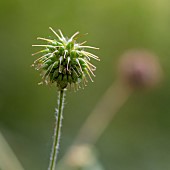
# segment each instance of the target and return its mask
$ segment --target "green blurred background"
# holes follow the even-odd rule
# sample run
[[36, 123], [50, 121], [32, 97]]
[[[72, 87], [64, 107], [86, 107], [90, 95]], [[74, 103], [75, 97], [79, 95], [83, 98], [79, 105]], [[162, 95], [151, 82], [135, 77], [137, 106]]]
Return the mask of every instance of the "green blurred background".
[[135, 93], [121, 109], [100, 139], [96, 144], [99, 154], [99, 160], [106, 170], [170, 170], [170, 108], [169, 104], [170, 100], [170, 27], [170, 0], [107, 0], [103, 1], [95, 0], [65, 0], [61, 1], [57, 0], [42, 1], [28, 0], [0, 0], [0, 110], [0, 128], [8, 142], [26, 170], [43, 170], [47, 169], [49, 156], [51, 147], [54, 122], [54, 109], [57, 103], [56, 87], [37, 86], [40, 79], [38, 72], [34, 71], [30, 66], [35, 59], [35, 57], [30, 55], [39, 49], [30, 46], [37, 43], [36, 37], [48, 37], [51, 33], [48, 28], [50, 26], [56, 30], [61, 29], [65, 35], [70, 36], [77, 31], [83, 33], [90, 33], [79, 41], [87, 40], [89, 45], [96, 46], [101, 50], [93, 52], [101, 57], [101, 62], [94, 62], [97, 67], [95, 83], [89, 83], [86, 89], [75, 92], [68, 92], [65, 107], [60, 150], [59, 159], [64, 155], [76, 136], [80, 127], [98, 102], [106, 90], [116, 79], [116, 72], [117, 62], [121, 54], [128, 49], [135, 48], [145, 48], [155, 52], [158, 56], [164, 72], [164, 81], [160, 87], [147, 93]]

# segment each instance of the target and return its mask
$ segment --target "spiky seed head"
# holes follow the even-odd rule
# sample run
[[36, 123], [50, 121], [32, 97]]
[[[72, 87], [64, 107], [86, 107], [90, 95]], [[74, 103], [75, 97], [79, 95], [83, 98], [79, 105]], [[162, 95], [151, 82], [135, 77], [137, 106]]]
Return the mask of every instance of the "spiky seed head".
[[35, 60], [32, 66], [34, 66], [36, 70], [40, 70], [42, 78], [42, 80], [41, 84], [45, 83], [46, 84], [56, 84], [59, 89], [64, 89], [68, 87], [68, 85], [73, 86], [77, 88], [80, 87], [80, 82], [82, 85], [82, 87], [86, 86], [87, 81], [87, 75], [91, 81], [93, 81], [91, 75], [95, 76], [93, 72], [97, 69], [96, 68], [93, 64], [90, 63], [90, 59], [92, 58], [96, 60], [100, 61], [99, 57], [91, 53], [84, 50], [84, 49], [88, 48], [95, 49], [99, 49], [94, 47], [88, 46], [83, 46], [83, 44], [87, 42], [79, 43], [76, 42], [77, 36], [80, 32], [76, 32], [71, 38], [67, 38], [63, 36], [61, 30], [59, 30], [59, 34], [56, 32], [50, 27], [49, 29], [54, 33], [57, 38], [58, 39], [52, 39], [42, 38], [38, 37], [37, 40], [42, 40], [48, 43], [47, 44], [39, 45], [32, 45], [38, 47], [43, 47], [43, 49], [33, 54], [34, 55], [39, 54], [43, 54], [39, 58]]

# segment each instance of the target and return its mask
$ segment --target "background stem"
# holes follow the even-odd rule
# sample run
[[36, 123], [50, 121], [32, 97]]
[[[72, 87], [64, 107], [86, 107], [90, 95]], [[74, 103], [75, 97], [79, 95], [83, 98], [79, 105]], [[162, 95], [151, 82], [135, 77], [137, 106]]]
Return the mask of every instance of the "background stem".
[[10, 146], [1, 132], [0, 133], [0, 170], [24, 170], [24, 169], [18, 159]]
[[58, 109], [56, 111], [56, 122], [54, 130], [54, 138], [51, 154], [50, 161], [49, 165], [48, 170], [55, 170], [55, 166], [57, 158], [57, 154], [59, 147], [60, 137], [62, 122], [63, 107], [64, 103], [64, 92], [65, 94], [64, 90], [60, 90], [59, 92], [58, 99]]
[[123, 83], [119, 80], [118, 80], [108, 88], [95, 108], [89, 116], [81, 128], [77, 137], [75, 140], [74, 144], [84, 143], [95, 144], [101, 136], [105, 130], [112, 121], [114, 117], [119, 110], [126, 102], [130, 96], [132, 94], [133, 90], [129, 88]]

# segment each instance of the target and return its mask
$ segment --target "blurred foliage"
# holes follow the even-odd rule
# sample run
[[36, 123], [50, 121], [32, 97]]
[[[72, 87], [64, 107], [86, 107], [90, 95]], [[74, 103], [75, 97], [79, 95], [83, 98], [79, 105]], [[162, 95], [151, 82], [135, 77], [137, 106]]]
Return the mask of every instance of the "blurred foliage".
[[3, 134], [0, 133], [0, 169], [3, 170], [15, 169], [19, 170], [23, 170], [23, 168], [19, 161], [18, 160], [16, 156], [11, 149], [11, 148], [8, 144], [8, 143], [5, 139], [3, 135]]
[[111, 1], [107, 0], [103, 1], [93, 0], [67, 0], [63, 1], [55, 0], [46, 1], [20, 0], [0, 0], [0, 47], [1, 53], [0, 57], [1, 61], [0, 72], [0, 128], [25, 169], [38, 170], [42, 170], [47, 168], [52, 139], [54, 120], [54, 108], [57, 103], [56, 91], [55, 87], [38, 86], [37, 84], [40, 80], [39, 75], [30, 66], [35, 58], [30, 55], [36, 51], [30, 46], [37, 42], [36, 37], [41, 36], [47, 37], [52, 35], [48, 29], [49, 26], [58, 29], [62, 29], [65, 35], [71, 36], [75, 31], [79, 31], [83, 34], [87, 32], [89, 35], [85, 37], [89, 45], [101, 47], [97, 54], [101, 59], [100, 63], [96, 62], [97, 67], [95, 83], [89, 83], [86, 89], [78, 92], [68, 92], [65, 107], [60, 153], [59, 159], [64, 155], [71, 144], [83, 122], [92, 110], [108, 87], [116, 80], [116, 74], [117, 62], [121, 54], [128, 49], [133, 48], [146, 48], [155, 52], [158, 56], [164, 71], [164, 82], [157, 90], [153, 90], [147, 93], [135, 93], [122, 108], [96, 145], [99, 152], [99, 160], [107, 170], [117, 169], [118, 170], [166, 170], [170, 169], [170, 138], [169, 134], [170, 126], [170, 109], [169, 105], [170, 97], [170, 52], [169, 48], [170, 42], [170, 11], [169, 9], [170, 1], [166, 0], [121, 0]]

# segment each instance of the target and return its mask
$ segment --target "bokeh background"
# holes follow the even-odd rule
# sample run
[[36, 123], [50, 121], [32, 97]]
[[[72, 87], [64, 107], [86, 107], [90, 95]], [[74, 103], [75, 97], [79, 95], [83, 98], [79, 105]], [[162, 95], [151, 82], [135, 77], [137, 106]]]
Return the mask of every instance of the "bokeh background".
[[129, 99], [120, 109], [112, 122], [95, 145], [98, 151], [98, 160], [106, 170], [170, 170], [170, 108], [169, 104], [170, 100], [170, 41], [170, 0], [107, 0], [103, 1], [95, 0], [65, 0], [61, 1], [57, 0], [42, 1], [28, 0], [0, 0], [0, 129], [3, 134], [25, 169], [26, 170], [43, 170], [47, 169], [52, 141], [53, 128], [54, 124], [54, 109], [57, 104], [57, 95], [55, 87], [38, 86], [37, 84], [40, 80], [39, 74], [30, 66], [36, 57], [30, 55], [39, 49], [31, 46], [33, 44], [37, 44], [36, 36], [45, 37], [53, 36], [48, 27], [50, 26], [56, 30], [61, 29], [65, 35], [70, 36], [77, 31], [83, 33], [90, 33], [86, 36], [81, 38], [80, 41], [87, 40], [89, 45], [100, 47], [100, 51], [92, 52], [101, 57], [101, 62], [93, 61], [97, 67], [95, 82], [89, 83], [85, 90], [81, 90], [77, 92], [68, 92], [65, 107], [60, 150], [59, 159], [65, 154], [72, 143], [80, 128], [97, 103], [98, 103], [108, 87], [116, 81], [117, 77], [116, 70], [118, 61], [121, 54], [127, 50], [133, 48], [146, 48], [156, 53], [163, 68], [164, 75], [163, 82], [158, 88], [147, 92], [136, 92]]

